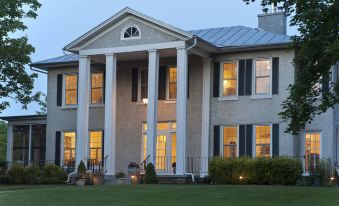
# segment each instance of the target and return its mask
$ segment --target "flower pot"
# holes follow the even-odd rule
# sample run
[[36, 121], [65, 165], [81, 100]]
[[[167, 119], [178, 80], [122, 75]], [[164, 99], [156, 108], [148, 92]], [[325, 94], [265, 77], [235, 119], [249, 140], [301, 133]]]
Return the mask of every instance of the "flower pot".
[[79, 186], [84, 186], [86, 182], [86, 179], [77, 179], [76, 181], [76, 185]]
[[127, 184], [127, 178], [116, 178], [116, 184]]
[[101, 175], [96, 175], [94, 174], [92, 179], [93, 185], [103, 185], [104, 181], [104, 176], [100, 174]]

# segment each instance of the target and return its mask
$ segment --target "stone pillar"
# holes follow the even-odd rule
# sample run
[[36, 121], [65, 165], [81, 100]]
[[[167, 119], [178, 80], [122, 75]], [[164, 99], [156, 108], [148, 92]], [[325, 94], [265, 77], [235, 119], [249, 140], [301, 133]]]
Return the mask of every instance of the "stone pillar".
[[158, 95], [159, 61], [159, 54], [157, 50], [149, 50], [148, 74], [148, 94], [147, 117], [147, 156], [150, 155], [149, 160], [149, 162], [151, 162], [155, 165], [156, 160], [155, 155], [156, 157], [156, 151], [157, 129], [157, 123], [158, 101]]
[[106, 72], [105, 87], [106, 85], [105, 92], [105, 110], [104, 141], [104, 166], [106, 171], [105, 175], [115, 176], [116, 172], [115, 170], [115, 166], [116, 136], [116, 109], [117, 99], [116, 72], [116, 65], [117, 59], [116, 54], [106, 54]]

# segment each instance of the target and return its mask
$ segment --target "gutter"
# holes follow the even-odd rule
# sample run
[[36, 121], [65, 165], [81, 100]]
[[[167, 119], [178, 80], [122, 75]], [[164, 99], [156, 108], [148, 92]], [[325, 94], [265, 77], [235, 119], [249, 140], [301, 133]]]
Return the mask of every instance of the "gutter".
[[40, 69], [36, 69], [31, 66], [30, 67], [31, 70], [39, 73], [47, 74], [49, 73], [45, 71]]
[[195, 47], [197, 44], [197, 40], [196, 36], [193, 36], [192, 39], [194, 39], [194, 43], [190, 46], [187, 48], [186, 47], [186, 52], [187, 52], [191, 49]]

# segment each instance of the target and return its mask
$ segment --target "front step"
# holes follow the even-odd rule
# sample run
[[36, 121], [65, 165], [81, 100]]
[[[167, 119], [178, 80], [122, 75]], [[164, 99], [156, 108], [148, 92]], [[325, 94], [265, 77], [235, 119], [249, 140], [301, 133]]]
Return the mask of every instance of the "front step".
[[158, 183], [161, 184], [188, 184], [193, 183], [191, 177], [186, 175], [160, 175], [162, 176], [157, 176]]

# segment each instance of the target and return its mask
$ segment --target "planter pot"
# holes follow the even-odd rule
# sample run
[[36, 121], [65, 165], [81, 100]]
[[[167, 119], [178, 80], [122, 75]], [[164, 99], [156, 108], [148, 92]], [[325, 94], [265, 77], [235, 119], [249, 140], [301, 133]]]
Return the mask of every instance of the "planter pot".
[[93, 185], [103, 185], [104, 181], [104, 176], [102, 175], [93, 175], [92, 179]]
[[116, 178], [116, 183], [119, 184], [127, 184], [127, 178]]
[[76, 185], [79, 186], [84, 186], [86, 182], [86, 179], [77, 179], [76, 181]]

